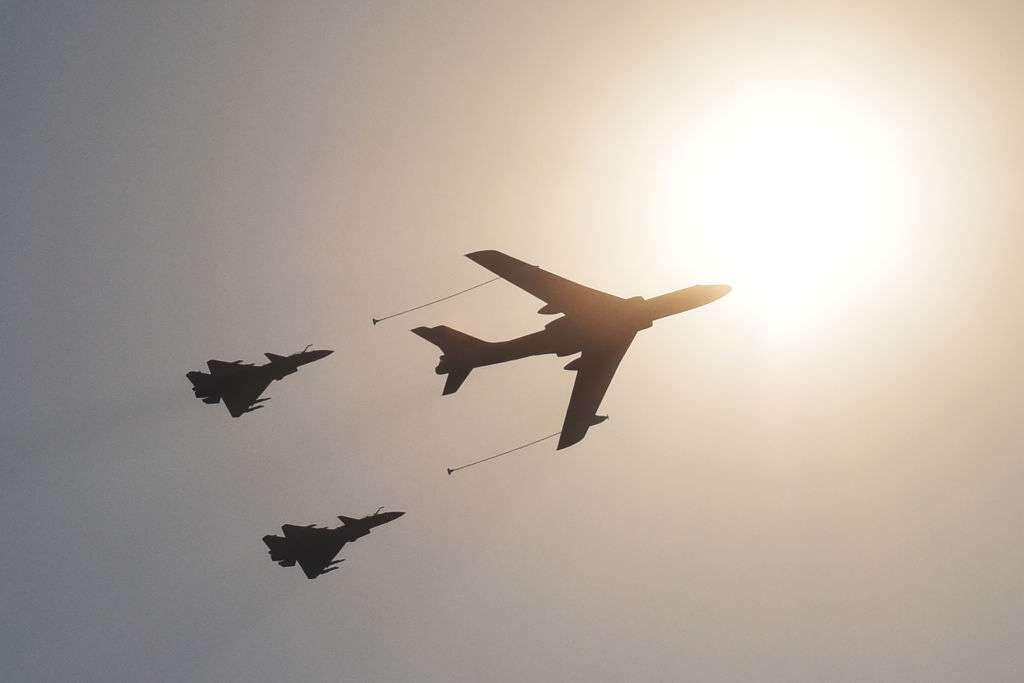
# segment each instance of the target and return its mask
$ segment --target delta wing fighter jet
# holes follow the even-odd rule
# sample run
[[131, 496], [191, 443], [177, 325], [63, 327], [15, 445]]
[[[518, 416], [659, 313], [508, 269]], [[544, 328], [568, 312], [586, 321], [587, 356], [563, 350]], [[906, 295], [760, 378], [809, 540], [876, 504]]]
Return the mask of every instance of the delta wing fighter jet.
[[290, 567], [298, 564], [309, 579], [334, 571], [343, 560], [333, 560], [345, 544], [369, 534], [372, 528], [392, 521], [402, 516], [404, 512], [382, 512], [380, 507], [376, 512], [359, 519], [343, 516], [338, 516], [344, 525], [333, 529], [313, 526], [297, 526], [286, 524], [282, 526], [283, 536], [267, 535], [262, 538], [269, 549], [272, 560], [285, 567]]
[[445, 326], [414, 328], [414, 333], [438, 346], [443, 351], [435, 373], [448, 376], [442, 394], [454, 394], [474, 368], [510, 361], [534, 355], [554, 354], [561, 356], [582, 353], [564, 367], [577, 373], [557, 448], [562, 449], [582, 440], [590, 427], [608, 419], [596, 413], [617, 368], [637, 332], [653, 326], [653, 321], [713, 302], [732, 291], [728, 285], [698, 285], [646, 299], [639, 296], [625, 299], [581, 285], [496, 251], [487, 250], [466, 254], [468, 258], [545, 302], [538, 314], [564, 314], [547, 324], [543, 330], [508, 341], [486, 342]]
[[269, 363], [262, 365], [244, 364], [241, 360], [230, 362], [210, 359], [207, 363], [209, 372], [190, 371], [186, 376], [191, 381], [196, 398], [202, 399], [204, 403], [215, 404], [222, 401], [233, 418], [260, 409], [264, 405], [255, 405], [270, 399], [260, 397], [272, 381], [281, 379], [298, 371], [298, 367], [323, 358], [331, 354], [332, 350], [309, 350], [309, 345], [304, 350], [288, 356], [266, 353]]

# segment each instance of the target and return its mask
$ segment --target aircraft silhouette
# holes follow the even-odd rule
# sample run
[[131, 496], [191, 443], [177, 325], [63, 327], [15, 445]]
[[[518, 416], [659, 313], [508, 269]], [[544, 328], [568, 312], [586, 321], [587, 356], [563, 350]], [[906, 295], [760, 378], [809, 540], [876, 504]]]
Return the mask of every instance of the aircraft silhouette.
[[260, 409], [264, 405], [254, 405], [269, 400], [269, 398], [259, 398], [272, 381], [281, 379], [287, 375], [297, 372], [298, 367], [331, 355], [332, 350], [310, 350], [308, 345], [304, 350], [288, 356], [266, 353], [269, 363], [259, 366], [244, 364], [241, 360], [230, 362], [210, 359], [207, 363], [210, 372], [189, 371], [186, 376], [192, 383], [195, 396], [208, 404], [215, 404], [222, 401], [233, 418]]
[[560, 356], [583, 352], [564, 367], [577, 373], [557, 448], [565, 448], [581, 441], [590, 427], [608, 419], [595, 414], [618, 366], [637, 332], [652, 326], [654, 320], [695, 308], [717, 300], [731, 291], [728, 285], [698, 285], [647, 299], [638, 296], [625, 299], [581, 285], [494, 250], [486, 250], [465, 254], [468, 258], [545, 302], [538, 314], [565, 314], [548, 323], [543, 330], [507, 341], [487, 342], [445, 326], [417, 327], [411, 331], [438, 346], [443, 351], [435, 373], [448, 375], [442, 394], [454, 394], [474, 368], [536, 355], [553, 354]]
[[381, 507], [376, 512], [359, 519], [343, 516], [338, 516], [344, 525], [332, 529], [320, 527], [314, 525], [298, 526], [286, 524], [282, 526], [283, 536], [267, 535], [262, 538], [269, 549], [272, 560], [285, 567], [291, 567], [297, 563], [309, 579], [334, 571], [343, 560], [332, 561], [345, 544], [369, 534], [372, 528], [392, 521], [402, 516], [404, 512], [381, 512]]

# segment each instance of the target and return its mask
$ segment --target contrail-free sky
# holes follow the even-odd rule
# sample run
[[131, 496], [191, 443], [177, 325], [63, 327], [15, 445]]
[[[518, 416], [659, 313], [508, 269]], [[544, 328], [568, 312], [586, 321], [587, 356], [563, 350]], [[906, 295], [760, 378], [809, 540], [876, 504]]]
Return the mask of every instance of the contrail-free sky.
[[[6, 679], [21, 681], [1015, 681], [1024, 665], [1024, 593], [1022, 416], [1024, 68], [1021, 3], [552, 3], [439, 1], [408, 3], [6, 3], [0, 22], [0, 551], [0, 659]], [[490, 277], [462, 254], [493, 248], [616, 296], [651, 296], [700, 283], [730, 283], [734, 291], [717, 303], [660, 321], [631, 345], [600, 408], [613, 418], [557, 454], [551, 441], [449, 478], [445, 471], [559, 430], [574, 376], [551, 355], [478, 369], [457, 394], [441, 398], [436, 349], [407, 330], [443, 324], [494, 341], [541, 328], [537, 299], [502, 281], [374, 327], [369, 319], [454, 292]], [[271, 407], [237, 419], [194, 399], [184, 374], [211, 359], [255, 361], [312, 346], [335, 354], [270, 387]], [[348, 551], [338, 570], [314, 581], [272, 563], [261, 538], [286, 523], [337, 526], [337, 515], [362, 517], [382, 506], [408, 514]]]

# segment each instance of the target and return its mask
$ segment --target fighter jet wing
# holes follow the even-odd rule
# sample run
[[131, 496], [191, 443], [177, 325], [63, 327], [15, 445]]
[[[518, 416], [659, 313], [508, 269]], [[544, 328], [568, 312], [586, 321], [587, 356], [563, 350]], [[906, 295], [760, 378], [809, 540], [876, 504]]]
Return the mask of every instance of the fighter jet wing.
[[589, 428], [605, 419], [596, 415], [599, 406], [621, 361], [635, 336], [635, 333], [618, 344], [607, 346], [600, 349], [586, 351], [568, 366], [578, 372], [570, 399], [557, 448], [561, 449], [573, 445], [584, 438]]
[[303, 527], [286, 524], [281, 527], [285, 537], [267, 535], [263, 539], [270, 550], [271, 559], [284, 566], [293, 566], [297, 563], [310, 580], [324, 573], [331, 562], [347, 541], [343, 537], [339, 537], [322, 528]]
[[267, 388], [272, 380], [267, 376], [257, 374], [253, 372], [245, 372], [224, 381], [221, 391], [221, 398], [232, 417], [239, 417], [249, 410], [254, 403]]
[[315, 578], [324, 572], [328, 565], [341, 550], [347, 541], [342, 538], [325, 536], [318, 538], [306, 537], [296, 543], [294, 558], [309, 579]]
[[623, 300], [619, 297], [584, 286], [494, 250], [486, 250], [466, 254], [467, 257], [499, 276], [549, 304], [540, 310], [544, 313], [563, 313], [567, 314]]
[[215, 376], [227, 374], [231, 374], [245, 368], [252, 367], [252, 364], [241, 364], [241, 362], [227, 362], [214, 359], [206, 361], [211, 375]]
[[[328, 565], [341, 549], [340, 545], [338, 548], [329, 553], [322, 550], [310, 553], [296, 558], [298, 564], [305, 574], [310, 579], [314, 579], [324, 573]], [[343, 546], [344, 542], [340, 544]]]
[[302, 542], [309, 540], [312, 537], [317, 537], [324, 531], [323, 527], [319, 528], [312, 525], [306, 526], [298, 526], [290, 524], [284, 524], [281, 528], [286, 539]]

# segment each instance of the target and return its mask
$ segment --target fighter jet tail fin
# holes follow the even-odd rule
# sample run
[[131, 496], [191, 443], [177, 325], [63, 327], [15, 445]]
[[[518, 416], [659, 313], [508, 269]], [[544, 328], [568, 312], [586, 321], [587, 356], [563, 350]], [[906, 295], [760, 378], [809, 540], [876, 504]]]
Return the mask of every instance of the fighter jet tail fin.
[[448, 376], [443, 392], [445, 396], [458, 390], [478, 361], [482, 351], [489, 343], [445, 326], [417, 327], [411, 331], [439, 347], [443, 352], [436, 370], [437, 374], [447, 374]]
[[358, 523], [360, 520], [350, 517], [342, 515], [338, 515], [338, 519], [347, 525]]

